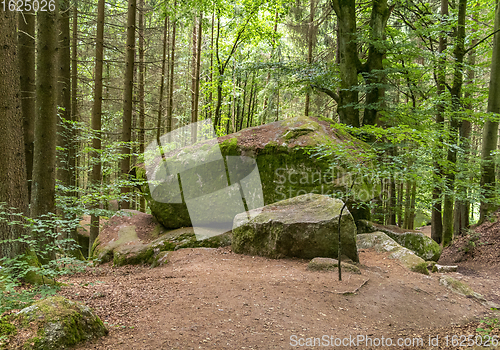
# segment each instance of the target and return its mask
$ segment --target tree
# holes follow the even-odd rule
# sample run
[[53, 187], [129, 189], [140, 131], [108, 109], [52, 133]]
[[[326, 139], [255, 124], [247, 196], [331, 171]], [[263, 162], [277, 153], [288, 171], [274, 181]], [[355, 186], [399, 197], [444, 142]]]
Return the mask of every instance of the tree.
[[18, 13], [18, 19], [19, 27], [18, 34], [19, 56], [23, 58], [19, 60], [19, 64], [21, 96], [21, 103], [23, 118], [24, 140], [27, 179], [28, 197], [29, 202], [31, 194], [31, 184], [33, 164], [34, 132], [35, 108], [35, 28], [35, 15], [34, 11], [26, 11]]
[[[130, 169], [130, 159], [131, 149], [130, 145], [131, 139], [132, 119], [133, 95], [134, 73], [135, 49], [135, 33], [136, 11], [136, 0], [128, 0], [128, 7], [127, 32], [126, 55], [126, 61], [124, 85], [123, 112], [122, 136], [121, 140], [123, 144], [121, 166], [121, 172], [124, 179], [127, 179]], [[129, 208], [129, 199], [122, 199], [121, 206], [124, 210]], [[127, 186], [122, 186], [121, 191], [122, 195], [126, 195], [131, 189]]]
[[[102, 82], [103, 68], [104, 40], [104, 22], [105, 0], [98, 0], [98, 6], [97, 29], [96, 38], [95, 61], [95, 76], [94, 99], [91, 126], [93, 133], [92, 146], [93, 150], [92, 154], [93, 162], [91, 178], [92, 178], [92, 183], [96, 188], [100, 187], [102, 172], [102, 166], [100, 157], [101, 143], [101, 133], [102, 99], [102, 94], [103, 86]], [[99, 233], [99, 216], [94, 213], [91, 216], [91, 222], [89, 240], [89, 257], [90, 255], [93, 244]]]
[[[57, 106], [56, 102], [57, 90], [57, 62], [54, 58], [58, 52], [57, 20], [58, 4], [56, 0], [55, 11], [37, 12], [37, 21], [36, 92], [36, 109], [32, 192], [31, 197], [31, 217], [36, 218], [49, 213], [55, 213], [55, 187], [56, 165], [57, 117]], [[52, 241], [51, 235], [47, 233], [37, 238], [40, 246], [39, 252], [44, 251], [45, 246]], [[38, 257], [41, 263], [46, 263], [56, 257], [53, 252], [47, 255]]]
[[487, 118], [483, 130], [483, 139], [481, 155], [481, 187], [484, 197], [480, 205], [480, 222], [484, 221], [494, 207], [496, 178], [495, 177], [495, 165], [493, 153], [497, 148], [498, 129], [499, 125], [498, 118], [498, 114], [500, 114], [500, 18], [500, 1], [496, 0], [495, 21], [493, 43], [493, 53], [492, 57], [487, 111], [491, 117]]
[[[0, 127], [2, 136], [0, 140], [0, 148], [2, 152], [0, 159], [0, 203], [4, 203], [9, 207], [13, 207], [21, 213], [26, 215], [28, 210], [28, 187], [26, 183], [26, 170], [23, 128], [23, 112], [21, 108], [21, 91], [20, 87], [18, 57], [19, 57], [16, 22], [16, 13], [12, 11], [1, 11], [0, 16], [0, 58], [1, 63], [0, 68]], [[20, 225], [10, 225], [8, 221], [1, 220], [0, 225], [0, 243], [0, 257], [6, 257], [13, 258], [24, 253], [26, 248], [21, 242], [7, 242], [3, 240], [14, 240], [22, 237], [27, 233], [25, 228]], [[11, 221], [16, 220], [12, 216]]]

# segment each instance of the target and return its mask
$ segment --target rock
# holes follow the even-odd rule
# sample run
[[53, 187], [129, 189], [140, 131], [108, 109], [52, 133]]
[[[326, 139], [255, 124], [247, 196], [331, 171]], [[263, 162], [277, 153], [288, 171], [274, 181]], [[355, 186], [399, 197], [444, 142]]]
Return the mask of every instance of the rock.
[[17, 327], [18, 331], [22, 330], [24, 336], [30, 338], [23, 343], [23, 349], [57, 350], [72, 346], [90, 339], [97, 338], [109, 333], [102, 322], [89, 307], [81, 303], [71, 301], [60, 296], [54, 296], [36, 302], [32, 305], [19, 311], [18, 313], [7, 316], [7, 322]]
[[383, 232], [372, 232], [374, 233], [358, 234], [357, 237], [357, 245], [358, 249], [363, 249], [372, 248], [379, 252], [390, 252], [389, 258], [392, 259], [398, 260], [406, 267], [412, 271], [422, 273], [428, 275], [427, 264], [423, 259], [419, 257], [412, 251], [398, 244], [398, 243]]
[[159, 224], [152, 215], [133, 210], [122, 210], [116, 215], [112, 217], [99, 235], [93, 248], [93, 256], [102, 263], [111, 261], [118, 266], [130, 264], [150, 264], [158, 266], [168, 263], [167, 255], [161, 252], [171, 251], [183, 248], [208, 247], [214, 248], [231, 245], [231, 234], [229, 233], [212, 237], [205, 240], [197, 240], [192, 227], [178, 229], [169, 231]]
[[[203, 210], [195, 216], [200, 225], [209, 225], [205, 222], [213, 218], [214, 213], [231, 213], [229, 231], [233, 222], [234, 216], [244, 210], [237, 211], [238, 205], [224, 207], [228, 198], [232, 200], [240, 195], [240, 190], [231, 192], [234, 184], [240, 184], [243, 188], [245, 199], [249, 209], [254, 209], [293, 197], [308, 193], [330, 195], [337, 191], [345, 191], [345, 187], [351, 185], [351, 176], [340, 167], [359, 163], [360, 159], [358, 155], [368, 148], [367, 144], [352, 137], [344, 131], [332, 129], [330, 121], [304, 117], [297, 117], [242, 130], [233, 134], [175, 149], [165, 154], [165, 163], [161, 162], [160, 152], [154, 150], [159, 147], [154, 142], [148, 146], [148, 151], [154, 155], [146, 157], [146, 164], [138, 164], [133, 170], [133, 175], [140, 180], [151, 180], [142, 187], [152, 213], [166, 228], [177, 228], [197, 225], [190, 214], [189, 206], [201, 206]], [[378, 193], [379, 189], [360, 176], [353, 189], [354, 197], [361, 201], [371, 200]], [[330, 147], [333, 153], [338, 149], [336, 157], [337, 167], [332, 170], [331, 163], [333, 158], [312, 158], [307, 147]], [[258, 168], [256, 180], [245, 190], [243, 181]], [[358, 211], [355, 207], [349, 210], [355, 216]], [[178, 181], [178, 175], [181, 179], [182, 189]], [[205, 211], [208, 206], [211, 210]]]
[[432, 272], [448, 273], [451, 272], [457, 272], [458, 266], [447, 266], [435, 264], [436, 265], [432, 266]]
[[440, 276], [439, 284], [444, 286], [456, 293], [467, 297], [471, 297], [476, 299], [482, 303], [487, 303], [483, 296], [473, 291], [471, 287], [464, 282], [447, 275]]
[[[338, 269], [338, 260], [330, 258], [313, 258], [309, 263], [307, 269], [313, 271], [334, 271]], [[352, 264], [345, 262], [341, 262], [342, 270], [357, 274], [361, 274], [361, 273], [358, 267]]]
[[[239, 214], [235, 218], [232, 240], [232, 250], [236, 253], [263, 256], [273, 258], [295, 257], [307, 259], [318, 257], [337, 257], [339, 215], [344, 202], [340, 200], [317, 194], [306, 194], [272, 204], [260, 209], [257, 215], [253, 216], [252, 211], [248, 212], [252, 218], [248, 220], [246, 213]], [[341, 221], [341, 231], [342, 253], [355, 262], [359, 261], [356, 245], [356, 228], [352, 216], [345, 207]]]
[[429, 237], [426, 236], [420, 232], [412, 231], [404, 231], [400, 228], [396, 226], [387, 226], [376, 224], [372, 222], [364, 220], [357, 221], [358, 233], [368, 233], [380, 231], [385, 233], [401, 245], [413, 251], [418, 256], [427, 261], [431, 260], [437, 262], [442, 252], [442, 247]]
[[[79, 226], [77, 230], [77, 242], [81, 248], [82, 255], [86, 258], [88, 257], [89, 248], [89, 244], [90, 228], [91, 219], [90, 215], [83, 215], [79, 223]], [[102, 230], [107, 221], [105, 218], [101, 217], [99, 222], [100, 226], [99, 232]]]

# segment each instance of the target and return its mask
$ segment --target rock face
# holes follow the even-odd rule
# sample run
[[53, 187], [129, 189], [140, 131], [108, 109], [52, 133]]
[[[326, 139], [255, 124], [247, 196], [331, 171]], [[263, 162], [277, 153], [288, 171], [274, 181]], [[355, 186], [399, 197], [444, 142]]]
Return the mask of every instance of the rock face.
[[395, 241], [383, 232], [376, 232], [372, 233], [361, 234], [357, 235], [357, 245], [358, 249], [363, 249], [372, 248], [379, 252], [390, 252], [389, 258], [392, 259], [399, 260], [404, 266], [413, 271], [428, 275], [427, 263], [410, 250], [400, 245]]
[[23, 329], [23, 333], [28, 331], [32, 336], [23, 344], [23, 349], [57, 350], [69, 347], [93, 338], [101, 337], [109, 333], [98, 316], [95, 315], [91, 309], [83, 304], [71, 301], [59, 296], [55, 296], [39, 301], [15, 314], [9, 316], [9, 323], [16, 326], [19, 329]]
[[[330, 258], [313, 258], [309, 263], [307, 269], [313, 271], [336, 271], [338, 268], [338, 260]], [[351, 273], [357, 274], [361, 274], [361, 273], [358, 267], [350, 263], [342, 262], [342, 269]]]
[[[243, 130], [211, 141], [202, 141], [186, 147], [177, 148], [164, 154], [166, 171], [162, 169], [161, 156], [154, 155], [144, 164], [137, 165], [134, 170], [136, 177], [141, 180], [156, 178], [162, 178], [158, 181], [147, 183], [142, 187], [152, 213], [166, 228], [176, 228], [197, 225], [190, 216], [188, 206], [195, 206], [209, 194], [214, 194], [211, 198], [208, 218], [223, 204], [229, 202], [224, 200], [219, 201], [220, 196], [233, 197], [234, 193], [230, 190], [223, 192], [237, 183], [241, 184], [244, 193], [243, 179], [257, 168], [257, 179], [245, 196], [249, 210], [308, 193], [329, 195], [337, 191], [345, 191], [345, 187], [351, 185], [351, 177], [343, 171], [347, 165], [357, 164], [360, 160], [359, 156], [368, 146], [364, 143], [355, 139], [345, 132], [330, 128], [331, 121], [325, 121], [314, 118], [297, 117]], [[357, 200], [370, 200], [378, 190], [360, 179], [354, 186], [354, 195]], [[322, 147], [337, 150], [334, 170], [331, 166], [332, 159], [312, 157], [307, 150], [308, 147]], [[207, 218], [198, 218], [201, 226]], [[221, 208], [222, 211], [230, 211], [235, 208]], [[240, 191], [236, 188], [236, 195], [240, 196]], [[232, 214], [230, 224], [236, 214]], [[183, 186], [177, 185], [179, 180]]]
[[398, 227], [395, 227], [379, 225], [365, 220], [360, 220], [358, 223], [358, 233], [368, 233], [380, 231], [385, 233], [399, 244], [413, 251], [418, 256], [427, 261], [438, 261], [442, 251], [442, 247], [429, 237], [425, 236], [420, 232], [411, 231], [405, 232], [397, 232], [402, 230]]
[[[249, 220], [245, 213], [235, 216], [235, 229], [233, 229], [232, 250], [237, 253], [263, 256], [273, 258], [295, 257], [309, 259], [317, 257], [337, 257], [339, 215], [344, 202], [326, 196], [315, 194], [306, 194], [269, 205], [265, 207], [255, 216]], [[355, 262], [359, 262], [356, 244], [356, 227], [349, 211], [345, 207], [341, 220], [341, 233], [342, 253]]]
[[167, 254], [162, 253], [182, 248], [207, 247], [213, 248], [231, 245], [231, 233], [212, 237], [201, 241], [197, 240], [192, 227], [182, 228], [175, 230], [167, 230], [155, 220], [152, 215], [133, 210], [123, 210], [111, 218], [99, 235], [93, 247], [93, 255], [99, 262], [107, 262], [112, 260], [115, 265], [119, 266], [129, 264], [150, 264], [155, 267], [168, 262]]

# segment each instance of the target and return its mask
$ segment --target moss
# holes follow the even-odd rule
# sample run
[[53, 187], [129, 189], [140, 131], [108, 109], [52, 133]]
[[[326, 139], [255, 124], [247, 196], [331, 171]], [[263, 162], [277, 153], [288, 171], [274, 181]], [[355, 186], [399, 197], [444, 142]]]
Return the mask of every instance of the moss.
[[13, 324], [9, 323], [6, 317], [2, 317], [1, 319], [0, 317], [0, 336], [12, 336], [16, 334], [17, 333], [17, 329], [16, 328]]
[[234, 138], [227, 139], [225, 140], [221, 143], [219, 145], [222, 155], [239, 155], [238, 142], [237, 137], [232, 137]]
[[412, 271], [420, 273], [427, 275], [429, 275], [429, 271], [428, 270], [426, 261], [421, 263], [417, 264], [412, 267], [411, 270]]

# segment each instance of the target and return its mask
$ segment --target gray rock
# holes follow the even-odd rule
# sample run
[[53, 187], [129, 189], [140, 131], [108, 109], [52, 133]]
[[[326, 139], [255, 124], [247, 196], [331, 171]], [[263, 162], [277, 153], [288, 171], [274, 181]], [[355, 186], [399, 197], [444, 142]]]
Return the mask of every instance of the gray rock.
[[395, 229], [401, 230], [399, 228], [391, 229], [391, 226], [387, 226], [379, 225], [365, 220], [357, 221], [358, 233], [370, 233], [378, 231], [385, 233], [399, 244], [413, 251], [418, 256], [427, 261], [431, 260], [437, 262], [442, 252], [442, 247], [429, 237], [426, 236], [420, 232], [411, 231], [400, 233], [395, 231]]
[[398, 243], [383, 232], [375, 232], [371, 233], [361, 234], [357, 235], [357, 245], [358, 249], [363, 249], [372, 248], [379, 252], [390, 252], [389, 258], [397, 260], [410, 270], [428, 275], [427, 264], [423, 259], [419, 257], [412, 251], [398, 244]]
[[109, 333], [100, 319], [94, 313], [90, 308], [80, 303], [71, 301], [60, 296], [54, 296], [39, 301], [15, 314], [9, 316], [9, 323], [18, 324], [20, 328], [26, 328], [22, 331], [33, 335], [24, 343], [24, 348], [45, 350], [60, 349], [72, 346], [90, 339], [97, 338]]
[[[255, 165], [231, 167], [230, 159], [245, 158], [255, 160], [259, 174], [257, 179], [258, 191], [243, 191], [248, 208], [253, 209], [307, 193], [330, 195], [338, 191], [344, 191], [351, 183], [350, 174], [339, 167], [332, 170], [331, 163], [332, 159], [311, 157], [305, 148], [326, 146], [333, 149], [340, 148], [337, 164], [356, 164], [360, 160], [352, 154], [359, 154], [370, 146], [354, 138], [344, 131], [332, 129], [330, 121], [304, 117], [296, 117], [242, 130], [215, 140], [202, 141], [191, 145], [175, 149], [165, 154], [166, 170], [162, 171], [161, 159], [160, 155], [152, 156], [147, 166], [143, 163], [136, 165], [132, 172], [138, 180], [155, 179], [143, 185], [142, 189], [152, 213], [164, 227], [171, 229], [198, 225], [193, 219], [203, 224], [207, 219], [213, 219], [215, 213], [229, 213], [237, 205], [225, 209], [224, 204], [228, 203], [240, 195], [240, 191], [231, 192], [227, 184], [241, 184], [248, 174], [254, 171]], [[379, 188], [360, 177], [352, 191], [356, 201], [368, 201], [378, 194]], [[209, 209], [191, 218], [189, 206], [196, 207], [200, 202], [204, 209], [209, 198]], [[357, 208], [354, 204], [350, 210], [352, 215], [356, 217]], [[230, 224], [241, 210], [235, 213], [231, 213]], [[353, 152], [345, 152], [346, 144]], [[183, 186], [179, 186], [178, 175]], [[251, 189], [257, 187], [252, 184]]]
[[458, 266], [448, 266], [435, 264], [432, 268], [432, 272], [448, 273], [451, 272], [457, 272], [458, 268]]
[[[339, 215], [344, 202], [326, 196], [314, 194], [307, 194], [275, 203], [259, 209], [255, 217], [250, 210], [250, 221], [245, 213], [235, 216], [232, 240], [232, 250], [237, 253], [263, 256], [273, 258], [296, 257], [307, 259], [318, 257], [337, 257]], [[345, 207], [341, 221], [341, 231], [342, 253], [355, 262], [359, 261], [356, 245], [356, 227], [349, 211]]]
[[[313, 271], [334, 271], [338, 269], [338, 260], [330, 258], [313, 258], [309, 263], [307, 269]], [[341, 262], [342, 270], [357, 274], [362, 274], [358, 267], [352, 264], [345, 262]]]

